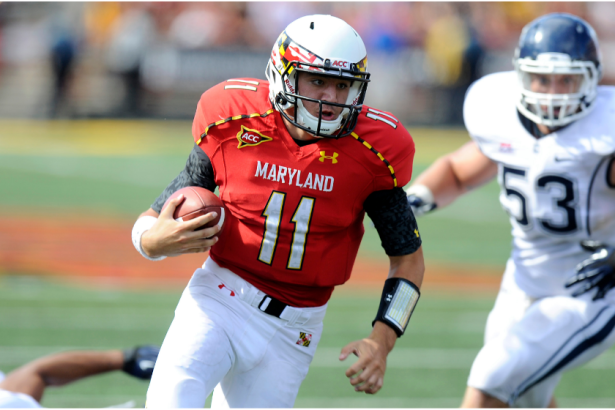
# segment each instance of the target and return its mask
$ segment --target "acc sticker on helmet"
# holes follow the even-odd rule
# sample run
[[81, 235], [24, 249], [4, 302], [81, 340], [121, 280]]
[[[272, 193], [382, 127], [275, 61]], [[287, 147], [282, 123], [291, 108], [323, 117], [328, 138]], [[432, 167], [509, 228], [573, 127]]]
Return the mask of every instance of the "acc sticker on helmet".
[[247, 128], [242, 125], [240, 130], [237, 135], [237, 138], [239, 142], [237, 148], [241, 149], [248, 146], [255, 146], [260, 144], [264, 142], [272, 141], [272, 137], [266, 136], [255, 130]]

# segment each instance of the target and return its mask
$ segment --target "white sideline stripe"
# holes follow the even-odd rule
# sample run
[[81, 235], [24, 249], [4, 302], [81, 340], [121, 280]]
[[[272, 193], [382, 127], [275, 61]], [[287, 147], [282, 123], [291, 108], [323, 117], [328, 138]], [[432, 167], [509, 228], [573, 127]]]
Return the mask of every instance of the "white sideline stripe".
[[[399, 348], [393, 350], [388, 357], [387, 362], [387, 368], [412, 369], [469, 369], [478, 351], [477, 349], [423, 349]], [[311, 367], [332, 368], [348, 368], [353, 363], [358, 359], [353, 355], [343, 361], [338, 360], [341, 348], [318, 348], [312, 363]]]
[[[395, 348], [388, 357], [387, 362], [387, 368], [408, 369], [464, 369], [469, 370], [479, 349], [432, 349], [410, 348]], [[347, 368], [358, 359], [352, 356], [343, 361], [339, 361], [339, 355], [342, 348], [320, 347], [317, 350], [311, 366], [323, 368]], [[592, 361], [581, 367], [587, 369], [615, 369], [615, 350], [611, 349]]]

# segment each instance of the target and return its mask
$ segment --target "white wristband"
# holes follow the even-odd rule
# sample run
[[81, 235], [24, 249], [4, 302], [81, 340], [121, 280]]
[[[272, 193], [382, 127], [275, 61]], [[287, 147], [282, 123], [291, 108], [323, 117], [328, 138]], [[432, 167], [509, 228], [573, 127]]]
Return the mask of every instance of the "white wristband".
[[144, 216], [139, 218], [138, 218], [132, 229], [132, 240], [133, 244], [138, 252], [144, 257], [149, 260], [156, 261], [162, 260], [166, 258], [164, 255], [156, 258], [153, 258], [147, 255], [143, 250], [141, 246], [141, 238], [144, 233], [150, 229], [156, 222], [158, 218], [151, 216]]
[[432, 192], [427, 186], [423, 185], [411, 185], [406, 191], [406, 195], [414, 195], [422, 200], [426, 204], [434, 204], [435, 200]]

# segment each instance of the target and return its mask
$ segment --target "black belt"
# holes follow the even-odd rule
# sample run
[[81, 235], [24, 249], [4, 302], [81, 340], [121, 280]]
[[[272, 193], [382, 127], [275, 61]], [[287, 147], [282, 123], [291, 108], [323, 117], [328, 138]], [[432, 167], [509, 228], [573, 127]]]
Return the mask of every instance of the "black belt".
[[[268, 314], [279, 318], [284, 310], [288, 305], [266, 294], [258, 305], [258, 308], [262, 311]], [[269, 304], [263, 310], [261, 307], [267, 300], [269, 298]]]

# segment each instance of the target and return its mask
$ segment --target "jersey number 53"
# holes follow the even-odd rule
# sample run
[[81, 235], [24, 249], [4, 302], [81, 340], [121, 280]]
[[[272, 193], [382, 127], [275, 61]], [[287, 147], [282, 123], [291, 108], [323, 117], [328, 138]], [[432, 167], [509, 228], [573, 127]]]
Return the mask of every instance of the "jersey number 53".
[[[536, 201], [539, 194], [549, 193], [557, 188], [557, 194], [551, 196], [552, 206], [552, 217], [535, 218], [537, 222], [548, 232], [555, 234], [567, 234], [576, 231], [579, 227], [577, 221], [577, 199], [575, 193], [575, 185], [572, 180], [561, 175], [545, 174], [537, 177], [535, 187], [531, 188], [537, 195]], [[507, 166], [502, 167], [502, 189], [507, 197], [518, 199], [520, 206], [520, 212], [514, 213], [510, 207], [505, 207], [508, 213], [513, 216], [522, 228], [529, 229], [532, 225], [532, 217], [528, 210], [530, 206], [528, 195], [518, 188], [519, 184], [512, 184], [512, 180], [517, 179], [521, 183], [527, 183], [526, 170]]]

